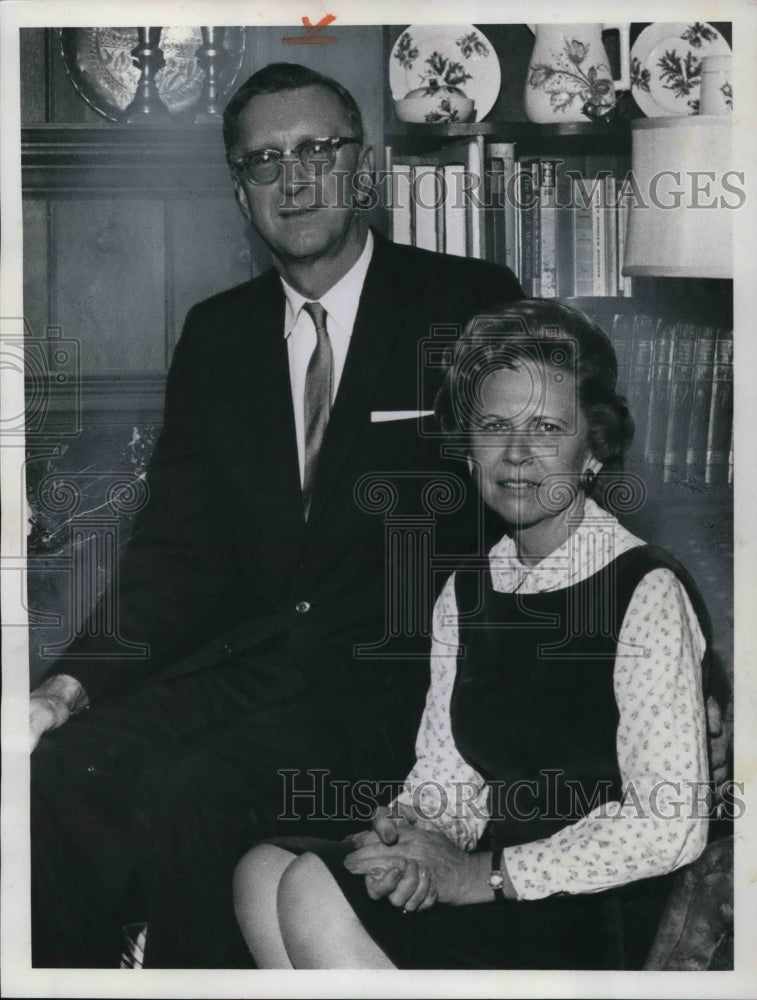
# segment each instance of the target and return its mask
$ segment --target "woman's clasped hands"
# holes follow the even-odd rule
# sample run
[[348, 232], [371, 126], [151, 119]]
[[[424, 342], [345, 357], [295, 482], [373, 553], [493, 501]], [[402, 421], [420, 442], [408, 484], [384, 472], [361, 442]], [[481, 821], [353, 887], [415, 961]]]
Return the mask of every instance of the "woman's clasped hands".
[[475, 857], [458, 849], [441, 831], [418, 825], [418, 814], [410, 807], [397, 803], [390, 809], [382, 806], [373, 817], [371, 829], [354, 835], [350, 838], [357, 849], [344, 860], [345, 867], [354, 874], [364, 875], [368, 895], [374, 899], [387, 898], [391, 904], [408, 912], [426, 910], [438, 902], [456, 904], [470, 902], [470, 885], [476, 873]]

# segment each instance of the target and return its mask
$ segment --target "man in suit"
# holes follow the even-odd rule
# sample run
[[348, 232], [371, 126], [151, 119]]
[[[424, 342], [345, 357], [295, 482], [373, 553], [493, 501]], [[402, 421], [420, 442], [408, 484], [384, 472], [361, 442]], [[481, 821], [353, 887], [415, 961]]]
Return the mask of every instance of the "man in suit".
[[[118, 581], [119, 635], [145, 655], [101, 658], [95, 637], [79, 639], [31, 696], [32, 761], [33, 961], [37, 966], [107, 966], [117, 964], [123, 922], [148, 917], [145, 965], [157, 967], [224, 967], [235, 962], [231, 878], [237, 859], [254, 839], [289, 827], [280, 817], [298, 813], [303, 821], [345, 812], [335, 799], [341, 781], [402, 779], [409, 766], [426, 684], [427, 611], [454, 558], [481, 541], [463, 464], [442, 458], [427, 418], [443, 371], [422, 365], [420, 347], [436, 324], [458, 330], [472, 313], [523, 294], [511, 272], [492, 265], [395, 246], [369, 230], [363, 208], [374, 161], [354, 99], [339, 84], [301, 67], [277, 63], [256, 73], [230, 101], [223, 133], [240, 208], [272, 251], [274, 270], [191, 309], [168, 376], [164, 427], [148, 472], [149, 501], [138, 517]], [[407, 568], [426, 543], [439, 565], [436, 581]], [[403, 586], [420, 609], [414, 620], [395, 615]], [[393, 524], [404, 526], [405, 551], [388, 542]]]

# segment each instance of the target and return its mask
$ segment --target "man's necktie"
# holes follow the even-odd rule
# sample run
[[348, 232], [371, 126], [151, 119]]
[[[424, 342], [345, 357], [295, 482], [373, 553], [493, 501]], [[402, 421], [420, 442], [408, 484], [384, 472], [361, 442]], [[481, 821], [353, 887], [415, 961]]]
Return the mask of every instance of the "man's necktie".
[[333, 355], [326, 324], [326, 309], [318, 302], [305, 303], [303, 307], [312, 318], [316, 332], [316, 345], [307, 368], [304, 399], [305, 461], [303, 487], [303, 500], [306, 519], [309, 513], [318, 458], [330, 414], [333, 376]]

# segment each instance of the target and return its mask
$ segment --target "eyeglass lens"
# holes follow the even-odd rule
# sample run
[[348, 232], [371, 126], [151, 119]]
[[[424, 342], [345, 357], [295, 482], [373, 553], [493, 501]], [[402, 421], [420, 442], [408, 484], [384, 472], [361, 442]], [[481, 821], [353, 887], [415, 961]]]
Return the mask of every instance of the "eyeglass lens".
[[[304, 168], [313, 173], [320, 173], [331, 169], [334, 165], [337, 151], [345, 141], [336, 142], [314, 139], [302, 143], [292, 151]], [[239, 162], [239, 169], [252, 183], [265, 184], [274, 182], [279, 176], [282, 165], [283, 152], [276, 150], [266, 150], [261, 152], [250, 154]]]

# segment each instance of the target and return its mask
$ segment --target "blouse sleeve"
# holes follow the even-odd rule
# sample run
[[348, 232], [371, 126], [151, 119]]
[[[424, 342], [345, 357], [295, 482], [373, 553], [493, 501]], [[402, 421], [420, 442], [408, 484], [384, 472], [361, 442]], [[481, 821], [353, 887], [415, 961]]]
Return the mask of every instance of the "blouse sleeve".
[[705, 645], [699, 624], [683, 585], [669, 569], [656, 569], [645, 576], [634, 592], [621, 628], [614, 672], [614, 689], [619, 711], [617, 754], [622, 784], [622, 800], [609, 802], [547, 839], [505, 849], [503, 858], [519, 898], [536, 899], [558, 893], [591, 893], [647, 877], [664, 874], [696, 859], [704, 848], [707, 836], [707, 794], [708, 774], [701, 666]]
[[405, 781], [403, 790], [397, 797], [397, 801], [410, 805], [425, 818], [418, 825], [440, 829], [460, 849], [473, 850], [489, 818], [488, 789], [482, 776], [465, 762], [456, 748], [451, 730], [450, 703], [457, 667], [458, 631], [454, 579], [453, 575], [447, 581], [436, 603], [434, 611], [430, 685], [416, 741], [416, 762]]

